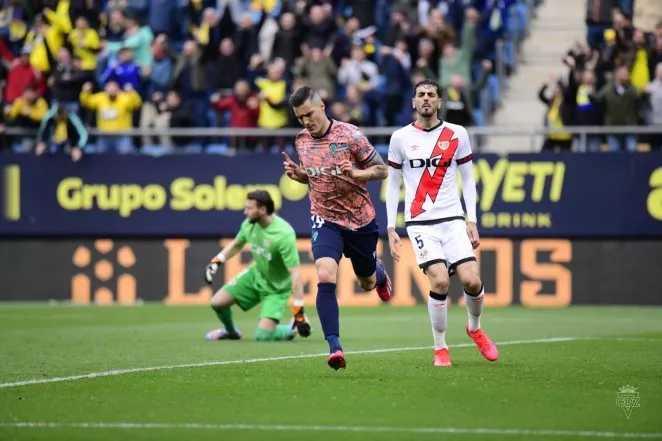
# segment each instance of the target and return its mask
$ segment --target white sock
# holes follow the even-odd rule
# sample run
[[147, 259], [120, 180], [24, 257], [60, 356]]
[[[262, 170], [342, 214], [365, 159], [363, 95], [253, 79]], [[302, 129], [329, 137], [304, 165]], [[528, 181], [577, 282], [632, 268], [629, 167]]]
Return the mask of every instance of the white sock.
[[468, 313], [469, 329], [470, 331], [474, 331], [480, 328], [480, 319], [482, 312], [484, 300], [484, 287], [481, 287], [480, 293], [476, 296], [472, 296], [467, 294], [465, 290], [464, 297]]
[[[439, 300], [435, 299], [430, 296], [428, 303], [428, 309], [431, 322], [435, 350], [447, 348], [445, 335], [447, 324], [447, 304], [446, 300]], [[431, 293], [437, 296], [440, 294]]]

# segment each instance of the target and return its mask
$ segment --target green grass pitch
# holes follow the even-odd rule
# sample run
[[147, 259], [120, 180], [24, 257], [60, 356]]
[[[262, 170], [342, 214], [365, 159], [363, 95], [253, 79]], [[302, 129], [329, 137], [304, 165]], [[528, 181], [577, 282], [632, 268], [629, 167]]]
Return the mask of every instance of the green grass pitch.
[[[80, 307], [19, 304], [0, 306], [0, 440], [310, 440], [507, 440], [662, 439], [662, 308], [572, 307], [565, 309], [485, 308], [482, 327], [500, 347], [500, 359], [492, 364], [482, 358], [465, 333], [466, 310], [451, 306], [447, 334], [454, 366], [448, 369], [432, 367], [432, 339], [426, 307], [341, 308], [341, 331], [348, 369], [335, 372], [326, 365], [327, 347], [313, 308], [306, 308], [313, 324], [313, 336], [288, 342], [257, 343], [252, 340], [258, 312], [235, 311], [235, 318], [245, 337], [240, 341], [206, 342], [203, 334], [218, 326], [213, 312], [207, 307], [179, 307], [151, 304], [134, 307]], [[619, 395], [619, 390], [628, 384], [636, 388], [637, 397]]]

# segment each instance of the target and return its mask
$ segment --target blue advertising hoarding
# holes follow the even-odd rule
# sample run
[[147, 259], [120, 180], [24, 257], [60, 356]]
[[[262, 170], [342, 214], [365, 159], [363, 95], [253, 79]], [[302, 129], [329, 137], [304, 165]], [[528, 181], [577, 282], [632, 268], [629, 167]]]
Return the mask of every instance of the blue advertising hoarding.
[[[290, 222], [301, 236], [310, 235], [310, 210], [306, 187], [284, 177], [281, 157], [277, 155], [239, 155], [232, 157], [209, 155], [176, 155], [163, 157], [94, 155], [74, 164], [68, 157], [40, 157], [7, 154], [0, 155], [2, 216], [0, 223], [0, 236], [215, 237], [233, 237], [242, 219], [246, 193], [259, 187], [271, 192], [280, 214]], [[477, 155], [473, 163], [478, 189], [478, 213], [480, 234], [488, 237], [662, 237], [662, 151], [640, 154], [559, 154]], [[385, 181], [368, 183], [383, 235], [386, 227], [385, 198]], [[401, 202], [398, 226], [403, 227]]]

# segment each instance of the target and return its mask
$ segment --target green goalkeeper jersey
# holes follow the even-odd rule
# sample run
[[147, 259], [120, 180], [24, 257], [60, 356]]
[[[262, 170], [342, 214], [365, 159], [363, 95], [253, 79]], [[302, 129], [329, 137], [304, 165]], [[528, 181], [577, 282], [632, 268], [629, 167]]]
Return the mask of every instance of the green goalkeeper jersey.
[[296, 233], [290, 224], [281, 217], [273, 215], [271, 224], [264, 228], [258, 223], [251, 224], [247, 219], [242, 224], [235, 239], [240, 244], [249, 244], [251, 253], [254, 260], [253, 264], [257, 270], [257, 286], [269, 293], [291, 293], [293, 283], [288, 269], [300, 265], [300, 259], [296, 244]]

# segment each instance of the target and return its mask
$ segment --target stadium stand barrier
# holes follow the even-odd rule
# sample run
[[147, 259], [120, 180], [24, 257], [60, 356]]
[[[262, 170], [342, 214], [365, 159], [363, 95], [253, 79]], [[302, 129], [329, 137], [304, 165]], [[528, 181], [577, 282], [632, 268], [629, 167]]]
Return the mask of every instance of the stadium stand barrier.
[[[174, 147], [170, 149], [158, 144], [144, 146], [137, 150], [137, 154], [158, 156], [166, 154], [196, 154], [201, 153], [233, 155], [243, 150], [247, 153], [253, 152], [251, 140], [280, 138], [288, 140], [280, 147], [273, 145], [266, 149], [277, 154], [282, 148], [291, 153], [292, 149], [291, 142], [300, 130], [295, 128], [271, 129], [249, 128], [245, 129], [231, 128], [203, 128], [135, 129], [110, 133], [91, 128], [88, 129], [91, 141], [86, 148], [86, 153], [97, 153], [96, 146], [93, 141], [95, 136], [148, 136], [197, 138], [183, 147]], [[480, 137], [528, 137], [530, 141], [530, 153], [540, 151], [544, 137], [550, 134], [559, 133], [571, 134], [579, 140], [575, 148], [579, 152], [585, 152], [587, 135], [636, 135], [640, 137], [639, 150], [648, 150], [649, 146], [646, 142], [646, 135], [661, 135], [662, 128], [655, 126], [565, 126], [561, 130], [544, 126], [527, 127], [513, 126], [503, 127], [488, 126], [484, 127], [467, 127], [474, 151], [481, 152]], [[370, 138], [374, 138], [374, 144], [381, 155], [386, 155], [388, 150], [388, 140], [391, 134], [401, 127], [366, 127], [361, 130]], [[25, 137], [34, 137], [35, 131], [12, 127], [7, 127], [6, 134], [10, 136]], [[200, 137], [215, 141], [200, 143]], [[226, 141], [217, 142], [218, 138]]]

